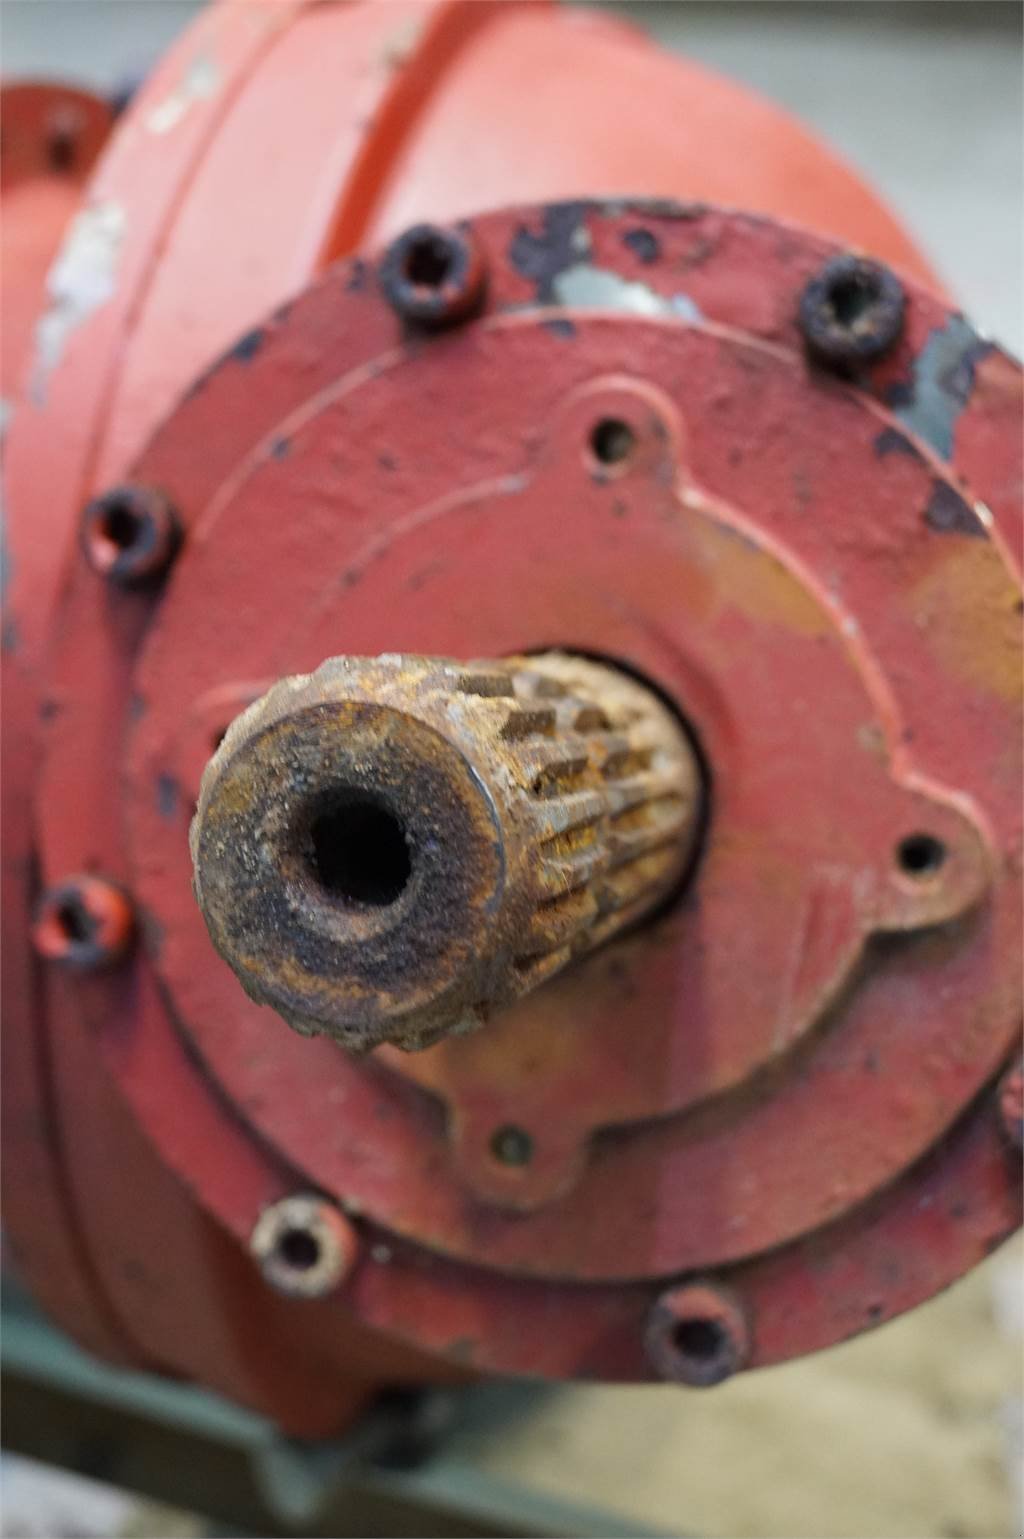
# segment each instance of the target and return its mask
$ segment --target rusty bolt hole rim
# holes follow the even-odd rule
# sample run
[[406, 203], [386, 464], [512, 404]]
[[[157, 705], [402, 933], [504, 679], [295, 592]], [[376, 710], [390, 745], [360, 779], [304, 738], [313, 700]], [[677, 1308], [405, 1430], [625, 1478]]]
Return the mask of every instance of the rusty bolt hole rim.
[[160, 494], [146, 488], [127, 486], [111, 489], [87, 505], [82, 520], [82, 545], [87, 562], [98, 574], [117, 584], [128, 585], [142, 584], [159, 578], [170, 565], [180, 544], [181, 526], [177, 513]]
[[100, 878], [85, 876], [68, 880], [44, 894], [37, 908], [34, 935], [36, 949], [46, 960], [81, 969], [99, 968], [119, 960], [127, 951], [133, 930], [132, 911], [127, 898], [118, 888]]
[[414, 857], [404, 824], [385, 799], [363, 789], [342, 785], [324, 790], [300, 811], [298, 823], [300, 843], [306, 870], [319, 894], [345, 907], [386, 908], [397, 902], [411, 883], [414, 873]]
[[886, 266], [849, 254], [832, 259], [805, 287], [800, 300], [798, 316], [800, 329], [808, 348], [820, 361], [839, 367], [875, 361], [889, 351], [901, 334], [905, 313], [905, 295], [901, 283]]
[[301, 1195], [285, 1198], [262, 1211], [252, 1231], [250, 1249], [266, 1281], [277, 1290], [290, 1296], [312, 1298], [322, 1297], [337, 1288], [350, 1271], [355, 1259], [356, 1241], [349, 1222], [333, 1204], [317, 1197]]
[[88, 912], [79, 894], [69, 893], [57, 901], [52, 911], [52, 923], [65, 943], [69, 956], [93, 944], [97, 931], [97, 922]]
[[896, 861], [901, 873], [916, 883], [934, 879], [946, 863], [948, 852], [945, 844], [933, 835], [923, 832], [915, 832], [903, 838], [896, 847]]
[[396, 313], [407, 322], [426, 327], [446, 326], [468, 318], [478, 310], [484, 298], [486, 271], [482, 255], [471, 231], [421, 223], [397, 238], [386, 251], [379, 269], [380, 281], [386, 297]]
[[728, 1291], [706, 1284], [693, 1284], [670, 1290], [656, 1301], [649, 1316], [646, 1338], [649, 1357], [662, 1378], [696, 1387], [711, 1387], [726, 1380], [745, 1366], [749, 1355], [749, 1333], [742, 1306]]

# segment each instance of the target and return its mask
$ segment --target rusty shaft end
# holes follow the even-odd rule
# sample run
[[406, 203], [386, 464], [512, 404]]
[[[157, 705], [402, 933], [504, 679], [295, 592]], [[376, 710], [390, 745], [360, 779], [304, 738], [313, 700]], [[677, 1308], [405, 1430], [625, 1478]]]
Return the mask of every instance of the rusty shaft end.
[[690, 857], [699, 813], [701, 775], [681, 724], [651, 690], [616, 669], [573, 656], [549, 655], [473, 664], [410, 656], [331, 659], [311, 675], [284, 679], [234, 722], [205, 772], [191, 838], [196, 894], [214, 944], [255, 1000], [271, 1005], [299, 1032], [328, 1034], [350, 1049], [365, 1050], [388, 1040], [410, 1050], [471, 1027], [654, 909], [680, 882]]

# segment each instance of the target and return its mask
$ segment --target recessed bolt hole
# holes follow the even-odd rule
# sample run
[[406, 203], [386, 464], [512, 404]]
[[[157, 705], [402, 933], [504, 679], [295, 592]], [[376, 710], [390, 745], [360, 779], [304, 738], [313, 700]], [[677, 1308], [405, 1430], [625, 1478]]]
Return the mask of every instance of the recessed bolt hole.
[[105, 510], [101, 525], [102, 536], [121, 551], [128, 550], [138, 542], [143, 532], [143, 521], [131, 507], [124, 502], [112, 501]]
[[838, 278], [828, 290], [828, 303], [837, 322], [848, 329], [854, 329], [878, 301], [880, 296], [878, 283], [871, 274], [862, 272]]
[[74, 167], [76, 147], [74, 134], [69, 128], [58, 127], [51, 134], [47, 144], [47, 156], [52, 171], [61, 174], [69, 172]]
[[607, 418], [598, 422], [593, 429], [590, 438], [590, 447], [595, 458], [600, 464], [607, 465], [621, 464], [629, 458], [635, 447], [635, 435], [631, 427], [621, 419]]
[[944, 864], [947, 854], [946, 846], [932, 835], [921, 833], [906, 836], [897, 847], [896, 856], [899, 867], [906, 874], [915, 878], [923, 878], [933, 874]]
[[404, 266], [405, 277], [415, 286], [429, 288], [440, 288], [449, 276], [452, 268], [452, 257], [449, 247], [441, 238], [434, 236], [425, 236], [412, 244], [407, 251]]
[[93, 921], [80, 903], [72, 899], [67, 899], [58, 906], [55, 917], [62, 933], [68, 942], [73, 945], [82, 945], [88, 943], [92, 938], [94, 931]]
[[722, 1325], [711, 1319], [695, 1317], [678, 1321], [672, 1331], [673, 1346], [684, 1357], [693, 1362], [704, 1364], [714, 1361], [729, 1347], [728, 1336]]
[[495, 1159], [505, 1165], [521, 1167], [529, 1163], [533, 1155], [533, 1141], [529, 1134], [519, 1127], [512, 1125], [506, 1125], [495, 1131], [490, 1142], [491, 1151]]
[[284, 1230], [277, 1243], [277, 1248], [280, 1258], [291, 1268], [297, 1271], [309, 1271], [318, 1264], [321, 1256], [321, 1246], [315, 1235], [308, 1229], [295, 1227]]
[[310, 864], [315, 881], [331, 896], [355, 904], [386, 906], [398, 900], [412, 874], [411, 853], [399, 819], [381, 802], [364, 794], [341, 792], [316, 815], [310, 829]]

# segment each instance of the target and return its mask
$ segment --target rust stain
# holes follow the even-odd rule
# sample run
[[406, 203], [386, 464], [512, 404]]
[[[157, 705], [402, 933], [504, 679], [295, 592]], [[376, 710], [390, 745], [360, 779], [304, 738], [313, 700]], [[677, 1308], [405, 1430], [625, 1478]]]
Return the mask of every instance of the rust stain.
[[654, 908], [681, 881], [700, 822], [701, 776], [687, 737], [666, 706], [633, 678], [583, 658], [552, 654], [471, 664], [401, 655], [328, 660], [316, 674], [284, 679], [229, 727], [204, 776], [191, 836], [197, 896], [214, 943], [256, 1001], [269, 1004], [301, 1033], [327, 1033], [356, 1051], [390, 1040], [409, 1050], [469, 1030]]
[[[1020, 592], [997, 553], [988, 544], [974, 539], [952, 543], [951, 553], [938, 562], [908, 595], [908, 605], [920, 624], [927, 628], [941, 668], [975, 688], [1005, 701], [1019, 702], [1022, 694]], [[976, 622], [979, 613], [987, 616], [984, 627]]]

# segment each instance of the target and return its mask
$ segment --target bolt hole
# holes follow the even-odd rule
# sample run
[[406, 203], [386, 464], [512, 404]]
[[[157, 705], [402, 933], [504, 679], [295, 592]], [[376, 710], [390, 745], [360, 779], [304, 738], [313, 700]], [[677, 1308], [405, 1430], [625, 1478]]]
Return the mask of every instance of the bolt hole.
[[880, 296], [878, 281], [869, 273], [860, 272], [837, 278], [828, 291], [828, 302], [837, 323], [848, 330], [855, 329], [876, 304]]
[[601, 420], [594, 426], [590, 438], [590, 447], [595, 458], [600, 464], [608, 466], [622, 464], [629, 459], [635, 447], [636, 439], [632, 428], [622, 419], [607, 418]]
[[47, 145], [47, 156], [51, 169], [57, 174], [66, 174], [73, 169], [76, 157], [76, 145], [74, 133], [67, 127], [58, 127], [51, 133]]
[[689, 1361], [701, 1364], [707, 1364], [717, 1360], [729, 1347], [728, 1335], [720, 1323], [707, 1318], [693, 1317], [678, 1321], [672, 1329], [672, 1343], [676, 1350]]
[[899, 867], [906, 874], [916, 879], [932, 875], [944, 864], [947, 854], [946, 846], [931, 834], [915, 833], [904, 838], [897, 847], [896, 856]]
[[281, 1260], [294, 1271], [308, 1272], [317, 1265], [321, 1257], [321, 1243], [309, 1229], [294, 1227], [287, 1229], [281, 1234], [276, 1247]]
[[137, 512], [125, 502], [114, 500], [105, 508], [100, 526], [101, 535], [120, 551], [126, 551], [138, 544], [144, 533], [144, 522]]
[[358, 793], [340, 793], [314, 817], [310, 830], [310, 865], [316, 881], [329, 895], [354, 904], [386, 906], [398, 900], [412, 874], [411, 856], [404, 830], [398, 818], [377, 799]]
[[502, 1164], [518, 1167], [526, 1166], [531, 1160], [533, 1155], [533, 1140], [525, 1130], [513, 1125], [506, 1125], [495, 1131], [490, 1142], [491, 1151], [495, 1159]]
[[74, 899], [63, 900], [56, 910], [55, 917], [64, 938], [70, 945], [84, 945], [91, 941], [94, 933], [94, 923], [82, 904]]
[[404, 275], [414, 286], [435, 289], [440, 288], [449, 277], [452, 269], [452, 254], [446, 242], [440, 236], [426, 235], [411, 244], [406, 254], [404, 265]]

